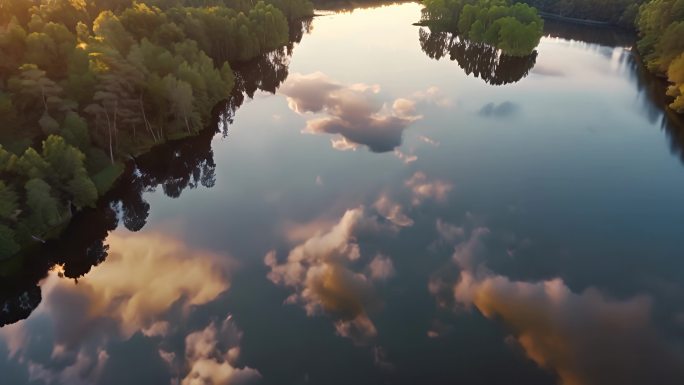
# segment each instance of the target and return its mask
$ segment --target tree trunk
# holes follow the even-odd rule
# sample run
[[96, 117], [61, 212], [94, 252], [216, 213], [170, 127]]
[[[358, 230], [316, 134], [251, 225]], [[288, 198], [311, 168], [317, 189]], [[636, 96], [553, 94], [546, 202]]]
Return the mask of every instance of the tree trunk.
[[107, 110], [105, 109], [105, 113], [107, 121], [107, 125], [109, 141], [109, 145], [110, 159], [112, 164], [114, 164], [113, 150], [112, 143], [112, 135], [111, 124]]
[[142, 93], [139, 98], [139, 101], [142, 115], [145, 126], [148, 131], [151, 135], [155, 143], [157, 142], [157, 139], [153, 130], [149, 122], [146, 117], [144, 106], [142, 98]]
[[117, 125], [118, 105], [118, 101], [115, 101], [114, 111], [114, 115], [113, 120], [114, 120], [113, 127], [114, 134], [115, 146], [117, 152], [117, 154], [119, 149], [118, 144], [118, 132]]
[[47, 114], [48, 112], [48, 106], [45, 95], [45, 91], [44, 86], [41, 86], [42, 100], [43, 100], [44, 108], [44, 113]]

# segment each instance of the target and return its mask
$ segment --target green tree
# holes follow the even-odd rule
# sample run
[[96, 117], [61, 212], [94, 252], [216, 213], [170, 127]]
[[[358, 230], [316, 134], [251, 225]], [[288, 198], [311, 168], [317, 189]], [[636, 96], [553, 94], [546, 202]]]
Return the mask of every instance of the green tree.
[[20, 245], [15, 241], [15, 232], [9, 227], [3, 224], [0, 224], [0, 260], [10, 257], [17, 253], [20, 249]]
[[29, 213], [27, 223], [29, 230], [35, 235], [40, 236], [50, 228], [62, 223], [64, 219], [60, 211], [60, 205], [57, 199], [51, 193], [51, 188], [44, 180], [37, 178], [29, 180], [25, 185], [26, 197], [26, 201]]

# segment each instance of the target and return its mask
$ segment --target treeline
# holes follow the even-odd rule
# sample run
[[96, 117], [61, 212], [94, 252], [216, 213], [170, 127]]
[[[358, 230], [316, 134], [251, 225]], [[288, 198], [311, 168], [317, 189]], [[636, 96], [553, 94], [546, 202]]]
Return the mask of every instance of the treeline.
[[106, 242], [108, 233], [121, 226], [132, 232], [140, 231], [146, 224], [152, 206], [145, 199], [145, 193], [151, 190], [158, 190], [168, 197], [177, 198], [185, 191], [197, 188], [210, 188], [214, 186], [216, 176], [212, 140], [216, 132], [228, 135], [235, 114], [247, 97], [252, 97], [257, 90], [274, 93], [287, 77], [289, 60], [295, 43], [300, 42], [304, 33], [310, 32], [310, 18], [290, 24], [290, 37], [287, 45], [246, 62], [234, 65], [235, 85], [230, 96], [214, 108], [215, 112], [210, 125], [195, 136], [176, 141], [170, 141], [155, 147], [128, 163], [116, 186], [99, 199], [95, 208], [87, 208], [75, 214], [64, 230], [66, 234], [78, 234], [78, 236], [64, 236], [49, 240], [17, 257], [0, 261], [0, 327], [28, 317], [41, 301], [40, 283], [55, 264], [62, 265], [64, 277], [78, 279], [107, 259], [109, 247]]
[[639, 12], [639, 6], [646, 0], [517, 0], [536, 8], [541, 11], [565, 17], [605, 22], [629, 28], [633, 28], [635, 19]]
[[94, 205], [98, 197], [109, 189], [122, 170], [121, 162], [169, 139], [193, 135], [206, 126], [213, 106], [229, 96], [236, 80], [229, 64], [249, 60], [286, 44], [288, 40], [288, 21], [312, 14], [312, 5], [306, 0], [244, 1], [240, 0], [135, 2], [129, 1], [14, 0], [0, 2], [0, 165], [0, 258], [12, 255], [28, 244], [57, 234], [76, 210]]
[[680, 0], [518, 0], [536, 7], [541, 10], [563, 16], [582, 19], [602, 21], [623, 27], [638, 30], [640, 37], [637, 47], [647, 68], [652, 72], [668, 79], [671, 84], [668, 89], [667, 94], [675, 99], [669, 107], [679, 113], [684, 113], [684, 1]]
[[666, 76], [671, 84], [667, 92], [674, 100], [669, 107], [679, 113], [684, 113], [684, 0], [653, 0], [641, 6], [637, 26], [641, 35], [641, 39], [638, 43], [639, 50], [648, 69], [662, 76]]
[[432, 28], [441, 29], [456, 33], [461, 37], [477, 43], [485, 43], [501, 50], [507, 54], [515, 56], [525, 56], [531, 54], [538, 44], [543, 33], [543, 21], [537, 13], [536, 9], [521, 3], [512, 3], [507, 0], [423, 0], [422, 21]]

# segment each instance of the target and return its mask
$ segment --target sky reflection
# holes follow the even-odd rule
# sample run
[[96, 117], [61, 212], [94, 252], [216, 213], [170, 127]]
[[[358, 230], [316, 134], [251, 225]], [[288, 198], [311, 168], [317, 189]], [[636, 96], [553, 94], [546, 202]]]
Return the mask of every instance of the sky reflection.
[[[568, 40], [556, 29], [543, 38], [535, 57], [523, 62], [504, 62], [474, 46], [452, 46], [441, 60], [433, 60], [424, 43], [457, 44], [447, 37], [419, 34], [420, 5], [412, 3], [317, 17], [288, 62], [285, 55], [258, 68], [277, 68], [278, 78], [265, 89], [272, 90], [290, 73], [274, 96], [250, 83], [254, 98], [227, 105], [236, 116], [220, 135], [203, 137], [196, 145], [169, 147], [148, 168], [140, 160], [140, 173], [97, 234], [111, 233], [98, 250], [110, 253], [98, 266], [85, 257], [77, 285], [54, 271], [41, 283], [42, 302], [28, 319], [0, 329], [0, 384], [62, 384], [358, 384], [511, 384], [542, 385], [683, 384], [684, 262], [681, 257], [684, 210], [680, 135], [664, 118], [663, 111], [623, 44], [612, 44], [609, 37], [583, 43], [574, 33]], [[473, 69], [494, 76], [489, 83], [475, 76]], [[475, 54], [481, 61], [469, 64], [466, 53]], [[504, 77], [502, 63], [516, 70]], [[244, 79], [259, 79], [259, 70]]]
[[[195, 384], [215, 384], [238, 383], [258, 377], [258, 372], [249, 368], [238, 368], [234, 366], [239, 354], [240, 332], [228, 317], [217, 325], [213, 320], [203, 330], [193, 331], [196, 326], [188, 321], [195, 308], [213, 301], [230, 287], [228, 279], [230, 260], [213, 253], [189, 248], [184, 243], [161, 234], [149, 233], [135, 235], [114, 233], [107, 240], [110, 250], [106, 265], [97, 267], [78, 282], [62, 278], [59, 265], [49, 274], [42, 286], [44, 299], [28, 321], [3, 328], [0, 333], [8, 348], [8, 359], [25, 367], [25, 380], [49, 383], [78, 384], [125, 383], [131, 372], [118, 373], [116, 368], [127, 364], [143, 372], [143, 378], [165, 379], [166, 383]], [[140, 344], [148, 345], [151, 354], [140, 357]], [[129, 349], [139, 350], [137, 354], [127, 358], [125, 352]], [[10, 378], [11, 383], [22, 383], [20, 378]], [[132, 362], [141, 357], [145, 362]]]
[[393, 100], [381, 101], [381, 86], [359, 83], [348, 85], [342, 85], [319, 71], [311, 74], [305, 75], [295, 73], [290, 75], [278, 92], [287, 97], [289, 107], [295, 112], [302, 115], [316, 114], [324, 117], [309, 118], [302, 132], [314, 134], [326, 133], [340, 136], [331, 140], [333, 148], [344, 151], [355, 150], [361, 145], [366, 146], [370, 151], [379, 153], [392, 151], [401, 146], [404, 130], [423, 117], [417, 111], [418, 104], [433, 103], [445, 107], [449, 106], [449, 100], [441, 95], [439, 88], [433, 86], [424, 91], [418, 91], [407, 97], [397, 98]]

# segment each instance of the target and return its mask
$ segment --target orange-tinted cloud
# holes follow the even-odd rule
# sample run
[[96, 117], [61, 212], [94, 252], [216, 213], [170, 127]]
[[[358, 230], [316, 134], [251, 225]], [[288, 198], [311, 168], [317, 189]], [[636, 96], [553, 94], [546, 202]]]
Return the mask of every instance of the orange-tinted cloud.
[[181, 381], [181, 385], [239, 385], [253, 383], [259, 380], [261, 376], [257, 370], [248, 367], [242, 368], [236, 367], [235, 361], [239, 355], [239, 342], [241, 338], [241, 333], [228, 317], [219, 327], [213, 322], [204, 329], [190, 334], [185, 339], [185, 352], [186, 360], [190, 369], [188, 373]]
[[529, 358], [540, 366], [556, 372], [562, 385], [599, 385], [680, 384], [684, 376], [684, 352], [668, 342], [655, 328], [651, 316], [651, 300], [643, 295], [624, 300], [615, 300], [607, 298], [595, 289], [588, 289], [581, 293], [574, 293], [559, 279], [533, 283], [512, 281], [505, 277], [496, 275], [487, 275], [480, 277], [466, 271], [454, 289], [456, 299], [465, 304], [472, 304], [487, 317], [500, 319], [510, 328]]
[[418, 205], [429, 199], [433, 199], [436, 201], [444, 201], [448, 193], [452, 190], [453, 186], [451, 183], [440, 180], [430, 180], [424, 172], [416, 172], [405, 182], [405, 186], [409, 188], [412, 193], [412, 202], [414, 205]]
[[[96, 384], [109, 358], [108, 345], [114, 341], [126, 341], [134, 334], [139, 332], [148, 337], [163, 339], [173, 329], [170, 312], [174, 309], [186, 313], [215, 299], [230, 287], [227, 274], [231, 264], [227, 256], [192, 248], [180, 241], [160, 234], [148, 233], [120, 234], [115, 232], [106, 239], [111, 248], [107, 260], [76, 283], [59, 277], [56, 271], [51, 272], [42, 287], [44, 300], [29, 319], [0, 331], [0, 338], [13, 342], [11, 354], [17, 361], [25, 364], [31, 378], [42, 379], [48, 383], [85, 384]], [[37, 344], [46, 344], [51, 357], [35, 356], [31, 347]], [[34, 319], [47, 320], [49, 328]], [[182, 334], [183, 330], [174, 330]]]
[[421, 116], [416, 114], [415, 100], [400, 98], [388, 103], [381, 102], [378, 98], [380, 87], [376, 85], [358, 84], [344, 85], [331, 79], [321, 72], [306, 75], [298, 74], [291, 74], [280, 89], [281, 93], [287, 96], [290, 108], [300, 114], [312, 113], [325, 115], [322, 117], [309, 119], [304, 131], [310, 133], [325, 133], [341, 136], [332, 142], [335, 149], [351, 150], [362, 144], [374, 152], [385, 152], [392, 151], [401, 145], [404, 130]]
[[366, 267], [357, 271], [356, 266], [369, 259], [362, 254], [357, 240], [357, 236], [387, 233], [396, 233], [398, 228], [392, 221], [384, 220], [363, 207], [347, 210], [337, 223], [316, 233], [291, 249], [284, 261], [278, 261], [275, 251], [269, 252], [263, 260], [270, 269], [268, 277], [273, 283], [291, 288], [295, 291], [286, 302], [301, 304], [310, 316], [323, 312], [334, 317], [336, 330], [339, 335], [350, 338], [359, 343], [363, 343], [377, 334], [377, 330], [368, 315], [369, 311], [378, 306], [379, 301], [376, 295], [373, 280], [387, 279], [393, 273], [393, 267], [389, 258], [382, 256], [365, 263]]

